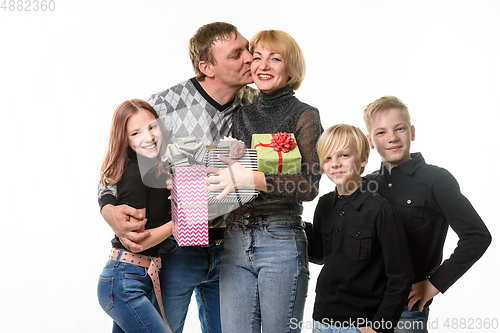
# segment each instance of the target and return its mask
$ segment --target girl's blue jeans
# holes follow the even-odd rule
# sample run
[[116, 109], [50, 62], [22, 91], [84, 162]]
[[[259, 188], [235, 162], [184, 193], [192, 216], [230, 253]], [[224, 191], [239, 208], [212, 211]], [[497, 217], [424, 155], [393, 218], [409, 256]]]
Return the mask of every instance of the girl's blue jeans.
[[274, 333], [299, 332], [300, 328], [292, 330], [291, 322], [298, 322], [302, 321], [309, 279], [309, 274], [307, 252], [307, 241], [301, 217], [281, 216], [268, 216], [266, 217], [235, 218], [226, 233], [225, 248], [222, 258], [220, 277], [221, 317], [223, 332], [253, 333], [260, 332]]
[[147, 268], [142, 267], [118, 261], [119, 256], [116, 261], [108, 260], [99, 278], [98, 287], [98, 299], [100, 304], [103, 309], [113, 320], [112, 333], [127, 333], [150, 332], [167, 333], [168, 330], [162, 319], [161, 315], [153, 303], [155, 296], [153, 286], [151, 279], [147, 273]]

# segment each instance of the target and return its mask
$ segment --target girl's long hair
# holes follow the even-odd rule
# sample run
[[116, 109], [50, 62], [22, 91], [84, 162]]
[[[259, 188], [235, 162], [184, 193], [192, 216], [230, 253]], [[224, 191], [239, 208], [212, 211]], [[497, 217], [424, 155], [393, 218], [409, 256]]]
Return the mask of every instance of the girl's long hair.
[[[127, 127], [127, 123], [129, 118], [140, 110], [148, 111], [156, 120], [159, 116], [149, 103], [139, 99], [131, 99], [120, 104], [115, 111], [112, 119], [109, 142], [103, 161], [101, 168], [100, 177], [101, 183], [105, 186], [111, 184], [115, 184], [120, 181], [126, 166], [129, 160], [127, 153], [128, 148]], [[158, 120], [158, 125], [160, 128], [163, 138], [159, 151], [158, 157], [158, 163], [154, 170], [157, 177], [164, 171], [161, 159], [161, 156], [166, 152], [167, 138], [166, 131], [162, 123]]]

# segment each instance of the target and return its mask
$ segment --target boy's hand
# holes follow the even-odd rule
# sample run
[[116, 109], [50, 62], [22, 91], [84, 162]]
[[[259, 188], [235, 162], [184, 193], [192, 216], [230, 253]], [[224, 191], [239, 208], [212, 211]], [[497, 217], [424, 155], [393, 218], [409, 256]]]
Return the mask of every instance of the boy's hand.
[[128, 249], [133, 252], [139, 252], [143, 250], [143, 247], [135, 243], [144, 239], [150, 235], [149, 231], [145, 231], [145, 225], [147, 221], [140, 213], [138, 210], [126, 205], [114, 206], [108, 204], [102, 208], [101, 212], [102, 216], [118, 237], [122, 240], [122, 244]]
[[359, 328], [358, 328], [361, 333], [376, 333], [376, 331], [375, 331], [370, 327], [361, 327]]
[[419, 311], [422, 312], [425, 305], [428, 301], [438, 294], [439, 294], [439, 290], [436, 289], [428, 279], [413, 284], [408, 299], [410, 300], [407, 307], [410, 312], [414, 304], [418, 301], [420, 301], [419, 306]]

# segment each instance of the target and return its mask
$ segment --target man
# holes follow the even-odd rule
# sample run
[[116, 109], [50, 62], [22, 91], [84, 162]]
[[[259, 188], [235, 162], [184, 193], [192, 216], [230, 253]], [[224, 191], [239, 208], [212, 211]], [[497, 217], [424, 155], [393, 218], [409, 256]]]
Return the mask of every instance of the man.
[[[253, 59], [248, 50], [248, 42], [232, 24], [216, 22], [201, 27], [190, 40], [189, 53], [196, 77], [151, 96], [149, 102], [158, 113], [160, 118], [176, 138], [195, 136], [205, 144], [216, 144], [223, 136], [230, 135], [231, 127], [231, 117], [237, 108], [256, 99], [258, 92], [246, 85], [253, 82], [250, 72], [250, 66]], [[210, 246], [178, 247], [174, 238], [170, 237], [163, 243], [160, 253], [163, 268], [160, 275], [163, 302], [168, 323], [174, 333], [182, 331], [192, 293], [194, 290], [197, 301], [202, 332], [221, 332], [218, 276], [219, 278], [220, 258], [223, 248], [224, 226], [221, 218], [210, 220], [209, 236]], [[142, 218], [137, 210], [125, 205], [117, 206], [113, 188], [99, 185], [99, 203], [102, 208], [100, 213], [130, 251], [142, 251], [136, 242], [148, 236], [148, 232], [144, 231], [145, 219], [140, 222], [130, 222], [129, 217]]]

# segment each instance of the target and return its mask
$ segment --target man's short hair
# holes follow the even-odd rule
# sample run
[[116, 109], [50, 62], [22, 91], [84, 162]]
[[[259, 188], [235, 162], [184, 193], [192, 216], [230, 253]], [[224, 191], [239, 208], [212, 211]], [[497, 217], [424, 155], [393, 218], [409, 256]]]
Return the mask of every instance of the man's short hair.
[[306, 71], [305, 59], [302, 50], [296, 41], [290, 35], [283, 31], [277, 30], [264, 30], [257, 33], [250, 41], [250, 53], [253, 53], [257, 44], [260, 43], [262, 47], [270, 51], [276, 52], [283, 56], [288, 73], [290, 76], [290, 80], [286, 83], [296, 91], [300, 86], [305, 77]]
[[201, 81], [205, 80], [206, 75], [199, 70], [199, 62], [204, 61], [215, 66], [217, 64], [212, 51], [212, 46], [218, 41], [222, 41], [227, 40], [233, 37], [237, 37], [238, 33], [237, 28], [232, 24], [221, 22], [214, 22], [201, 26], [192, 37], [189, 42], [189, 54], [194, 71], [198, 80]]

